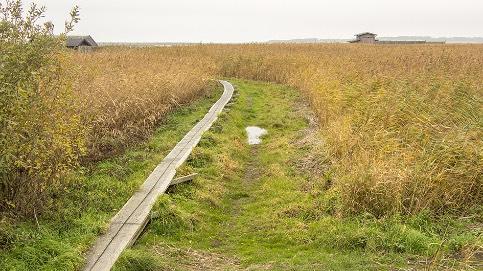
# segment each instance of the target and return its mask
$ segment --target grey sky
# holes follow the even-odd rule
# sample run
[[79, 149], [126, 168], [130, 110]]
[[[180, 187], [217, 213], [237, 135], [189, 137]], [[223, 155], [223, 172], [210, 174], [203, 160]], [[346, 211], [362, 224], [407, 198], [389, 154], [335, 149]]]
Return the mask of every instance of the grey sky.
[[331, 1], [315, 0], [139, 0], [38, 0], [34, 2], [47, 6], [47, 18], [51, 18], [59, 31], [63, 27], [63, 23], [72, 5], [79, 5], [81, 12], [81, 21], [76, 28], [75, 34], [90, 34], [99, 41], [158, 42], [166, 41], [215, 42], [242, 42], [314, 37], [319, 38], [351, 38], [355, 33], [369, 31], [377, 33], [382, 36], [417, 35], [444, 36], [483, 36], [483, 0], [337, 0]]

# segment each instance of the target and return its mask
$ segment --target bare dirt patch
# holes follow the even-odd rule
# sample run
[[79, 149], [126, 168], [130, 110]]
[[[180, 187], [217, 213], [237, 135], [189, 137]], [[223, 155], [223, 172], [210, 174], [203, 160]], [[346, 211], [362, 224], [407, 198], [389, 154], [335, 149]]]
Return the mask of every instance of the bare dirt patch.
[[189, 248], [178, 248], [170, 246], [154, 246], [153, 251], [158, 255], [170, 258], [175, 258], [179, 261], [176, 264], [176, 270], [192, 270], [190, 271], [207, 270], [240, 270], [240, 264], [238, 259], [217, 253], [205, 251], [196, 250]]
[[320, 178], [324, 176], [328, 170], [329, 165], [329, 161], [323, 149], [323, 140], [320, 133], [318, 120], [314, 112], [310, 110], [310, 106], [304, 101], [298, 101], [295, 105], [296, 113], [304, 118], [308, 124], [307, 128], [300, 131], [292, 144], [299, 149], [303, 150], [304, 154], [293, 162], [292, 165], [297, 171], [303, 173], [311, 179], [311, 180]]

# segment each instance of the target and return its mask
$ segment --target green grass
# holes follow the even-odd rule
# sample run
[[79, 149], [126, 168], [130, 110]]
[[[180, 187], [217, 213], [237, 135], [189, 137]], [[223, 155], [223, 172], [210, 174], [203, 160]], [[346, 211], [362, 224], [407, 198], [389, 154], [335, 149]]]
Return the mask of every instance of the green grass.
[[[466, 248], [481, 245], [481, 228], [469, 230], [474, 224], [470, 221], [457, 221], [450, 218], [446, 221], [434, 221], [424, 213], [413, 217], [394, 217], [377, 219], [365, 213], [355, 217], [340, 217], [336, 212], [339, 200], [337, 191], [332, 188], [329, 159], [324, 154], [322, 140], [315, 127], [309, 127], [310, 112], [296, 91], [279, 85], [233, 80], [237, 87], [238, 97], [233, 107], [221, 115], [214, 128], [204, 135], [200, 143], [181, 170], [181, 174], [199, 173], [200, 177], [193, 182], [176, 186], [160, 199], [154, 210], [162, 215], [152, 221], [134, 247], [125, 252], [116, 265], [116, 270], [265, 270], [384, 270], [407, 267], [462, 268], [466, 266], [461, 257], [452, 255], [462, 252]], [[262, 144], [256, 148], [248, 146], [244, 129], [252, 124], [269, 130]], [[431, 266], [424, 263], [433, 259], [438, 260]]]
[[[116, 264], [115, 270], [387, 270], [399, 268], [467, 269], [469, 263], [464, 258], [481, 245], [481, 218], [455, 219], [447, 216], [437, 220], [425, 213], [410, 217], [388, 217], [377, 219], [368, 213], [345, 218], [339, 214], [340, 196], [333, 183], [330, 161], [324, 150], [323, 139], [310, 121], [313, 117], [299, 92], [281, 85], [232, 80], [238, 92], [234, 104], [223, 113], [202, 139], [178, 174], [200, 173], [196, 180], [170, 188], [158, 201], [154, 209], [160, 216], [152, 220], [141, 237], [131, 249], [126, 250]], [[99, 164], [95, 169], [77, 174], [68, 190], [60, 194], [57, 209], [40, 218], [38, 230], [34, 222], [12, 224], [5, 221], [0, 224], [1, 270], [70, 270], [78, 268], [83, 262], [82, 254], [98, 233], [104, 230], [109, 219], [119, 209], [155, 166], [187, 131], [200, 119], [218, 96], [207, 98], [172, 115], [151, 140], [119, 157]], [[248, 146], [244, 127], [253, 125], [269, 130], [259, 147]], [[432, 265], [426, 264], [435, 259]]]
[[119, 210], [155, 167], [187, 132], [191, 129], [194, 124], [204, 116], [211, 106], [219, 97], [221, 93], [221, 85], [216, 91], [194, 103], [181, 108], [172, 113], [154, 134], [151, 139], [140, 145], [127, 151], [122, 155], [102, 162], [91, 168], [81, 169], [70, 177], [70, 182], [63, 191], [56, 191], [51, 209], [38, 218], [38, 227], [35, 220], [23, 222], [8, 220], [4, 218], [0, 220], [0, 270], [77, 270], [84, 264], [84, 254], [97, 236], [107, 228], [109, 219]]

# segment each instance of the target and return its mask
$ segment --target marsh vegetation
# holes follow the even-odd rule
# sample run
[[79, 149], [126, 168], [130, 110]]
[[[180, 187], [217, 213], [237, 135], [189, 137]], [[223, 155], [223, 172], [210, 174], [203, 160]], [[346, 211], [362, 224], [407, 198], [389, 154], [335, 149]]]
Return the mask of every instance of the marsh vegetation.
[[[366, 256], [389, 267], [394, 256], [396, 267], [412, 256], [432, 263], [481, 261], [482, 246], [483, 164], [483, 114], [482, 107], [483, 45], [402, 45], [298, 44], [198, 45], [146, 48], [106, 47], [87, 54], [63, 49], [64, 36], [53, 36], [51, 25], [39, 25], [34, 22], [44, 11], [35, 7], [23, 16], [20, 0], [1, 7], [0, 40], [0, 212], [0, 269], [26, 269], [45, 267], [75, 269], [82, 265], [82, 253], [162, 156], [200, 116], [218, 94], [215, 80], [223, 77], [277, 83], [281, 85], [239, 81], [241, 100], [248, 99], [226, 115], [195, 151], [188, 165], [202, 172], [204, 178], [192, 188], [184, 187], [162, 198], [157, 208], [169, 218], [156, 222], [141, 245], [152, 252], [154, 240], [187, 247], [176, 238], [188, 235], [204, 249], [231, 254], [228, 264], [266, 264], [281, 268], [284, 261], [274, 255], [293, 245], [301, 251], [323, 248], [327, 253], [348, 252], [338, 260], [354, 257], [354, 267], [363, 264], [357, 257]], [[235, 243], [210, 247], [202, 232], [219, 218], [234, 222], [248, 237], [227, 236]], [[258, 156], [251, 154], [242, 131], [248, 125], [259, 125], [270, 130]], [[304, 101], [313, 112], [310, 140], [295, 142], [300, 130], [308, 129], [303, 117], [297, 117], [296, 101]], [[256, 244], [267, 235], [274, 239], [273, 247], [262, 254], [272, 263], [265, 263], [248, 247], [238, 247], [239, 242]], [[270, 213], [272, 221], [260, 221], [259, 235], [248, 228], [247, 220], [230, 220], [225, 216], [246, 219], [258, 212]], [[255, 197], [253, 203], [240, 181], [249, 167], [255, 170], [247, 175], [258, 182], [248, 184]], [[130, 257], [152, 258], [136, 248], [122, 260], [121, 266], [130, 266]], [[243, 204], [247, 198], [249, 204], [247, 214], [241, 208], [225, 213], [229, 204]], [[78, 14], [74, 10], [66, 30], [74, 26]], [[251, 156], [258, 157], [256, 162], [246, 160]]]

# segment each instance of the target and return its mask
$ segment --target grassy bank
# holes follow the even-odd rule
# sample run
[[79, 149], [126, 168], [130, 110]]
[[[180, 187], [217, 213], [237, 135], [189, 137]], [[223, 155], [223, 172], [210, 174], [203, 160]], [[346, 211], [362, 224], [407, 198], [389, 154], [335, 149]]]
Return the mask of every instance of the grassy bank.
[[210, 91], [208, 95], [191, 104], [180, 107], [167, 117], [149, 140], [111, 159], [101, 161], [93, 167], [80, 169], [68, 177], [68, 182], [64, 189], [51, 195], [53, 199], [52, 207], [40, 216], [24, 222], [14, 221], [4, 217], [0, 221], [0, 270], [78, 270], [83, 263], [83, 254], [101, 231], [106, 230], [107, 223], [110, 219], [124, 204], [154, 168], [196, 122], [204, 116], [211, 106], [220, 97], [222, 86], [217, 86], [215, 91]]
[[[176, 186], [159, 200], [154, 210], [160, 216], [151, 222], [134, 247], [124, 252], [114, 270], [385, 270], [396, 268], [464, 269], [477, 262], [474, 253], [482, 244], [478, 218], [456, 219], [452, 217], [435, 219], [425, 212], [415, 216], [391, 216], [377, 218], [368, 213], [347, 217], [340, 216], [341, 194], [333, 182], [332, 166], [314, 114], [308, 108], [298, 91], [278, 85], [234, 80], [239, 96], [228, 112], [222, 114], [214, 126], [203, 138], [179, 173], [181, 175], [196, 172], [201, 176], [193, 182]], [[244, 129], [252, 124], [269, 130], [261, 145], [253, 147], [248, 145]]]

